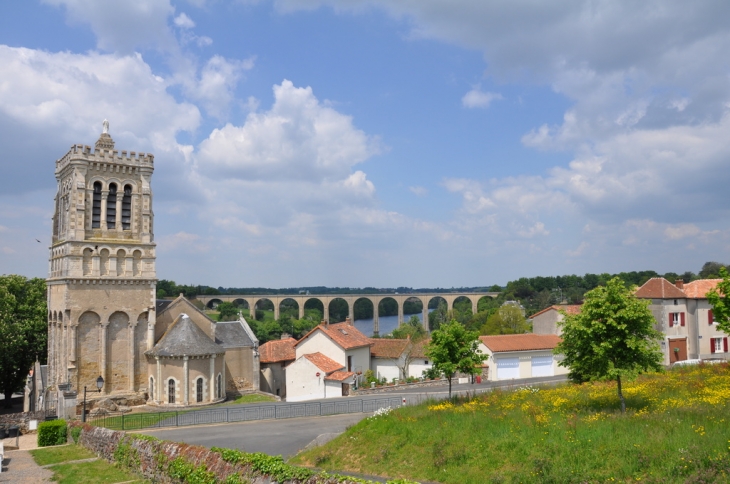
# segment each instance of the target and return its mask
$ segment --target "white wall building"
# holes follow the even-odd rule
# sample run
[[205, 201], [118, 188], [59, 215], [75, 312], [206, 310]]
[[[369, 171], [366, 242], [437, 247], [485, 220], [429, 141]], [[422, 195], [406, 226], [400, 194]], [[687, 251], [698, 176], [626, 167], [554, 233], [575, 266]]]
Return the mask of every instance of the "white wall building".
[[562, 357], [558, 355], [553, 355], [552, 351], [562, 339], [556, 335], [516, 334], [508, 335], [480, 336], [480, 350], [490, 358], [485, 362], [489, 367], [488, 377], [490, 381], [518, 379], [563, 375], [569, 372], [568, 368], [557, 366]]

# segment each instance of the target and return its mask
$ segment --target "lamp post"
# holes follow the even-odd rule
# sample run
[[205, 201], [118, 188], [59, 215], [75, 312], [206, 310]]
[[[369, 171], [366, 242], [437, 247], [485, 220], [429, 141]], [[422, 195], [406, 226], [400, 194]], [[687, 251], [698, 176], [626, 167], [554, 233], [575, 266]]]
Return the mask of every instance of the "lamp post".
[[[86, 422], [86, 396], [87, 388], [85, 384], [84, 389], [83, 407], [82, 412], [82, 422]], [[96, 385], [98, 390], [98, 392], [100, 392], [102, 387], [103, 387], [104, 381], [103, 377], [99, 376], [96, 381]]]

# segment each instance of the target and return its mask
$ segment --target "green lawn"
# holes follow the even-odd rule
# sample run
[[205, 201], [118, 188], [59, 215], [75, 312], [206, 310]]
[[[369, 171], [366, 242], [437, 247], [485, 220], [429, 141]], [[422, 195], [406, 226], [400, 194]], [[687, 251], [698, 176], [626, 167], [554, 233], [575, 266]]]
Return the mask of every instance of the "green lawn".
[[278, 400], [270, 396], [258, 394], [249, 394], [243, 395], [232, 401], [225, 404], [238, 404], [259, 403], [274, 402]]
[[96, 483], [108, 484], [126, 482], [149, 482], [133, 474], [126, 470], [109, 463], [102, 459], [89, 462], [73, 463], [68, 462], [96, 457], [93, 453], [81, 446], [74, 444], [41, 448], [29, 451], [38, 465], [47, 465], [54, 464], [49, 469], [54, 473], [53, 480], [61, 484]]
[[495, 391], [472, 398], [421, 404], [365, 419], [328, 444], [295, 457], [290, 463], [321, 467], [327, 470], [338, 470], [446, 483], [473, 483], [496, 482], [509, 483], [678, 482], [699, 483], [730, 482], [730, 368], [726, 364], [691, 367], [645, 376], [623, 385], [628, 407], [627, 414], [620, 414], [615, 382], [577, 385], [566, 384], [555, 387], [527, 387], [510, 391]]

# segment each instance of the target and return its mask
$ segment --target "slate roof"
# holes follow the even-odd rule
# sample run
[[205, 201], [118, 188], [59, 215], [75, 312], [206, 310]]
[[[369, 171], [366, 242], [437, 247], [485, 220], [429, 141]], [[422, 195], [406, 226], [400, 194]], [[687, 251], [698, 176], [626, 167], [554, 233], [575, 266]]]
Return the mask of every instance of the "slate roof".
[[581, 305], [552, 305], [530, 316], [530, 318], [533, 318], [547, 312], [551, 310], [564, 311], [568, 314], [571, 315], [579, 314], [581, 311]]
[[169, 327], [152, 350], [147, 351], [145, 354], [152, 356], [170, 357], [183, 356], [202, 356], [215, 354], [217, 355], [226, 353], [224, 349], [209, 338], [185, 313], [181, 313]]
[[357, 348], [371, 345], [371, 341], [352, 324], [344, 323], [326, 325], [321, 324], [314, 328], [308, 333], [300, 339], [297, 345], [308, 338], [312, 334], [316, 331], [321, 331], [345, 350]]
[[272, 363], [288, 361], [292, 361], [296, 359], [296, 354], [294, 346], [296, 345], [297, 341], [296, 339], [290, 337], [290, 338], [269, 341], [259, 347], [260, 357], [260, 363]]
[[660, 277], [661, 278], [650, 278], [645, 284], [638, 288], [635, 294], [637, 298], [652, 299], [678, 299], [685, 298], [688, 296], [675, 285], [665, 279]]
[[335, 361], [321, 353], [317, 352], [318, 353], [306, 354], [302, 356], [310, 361], [318, 368], [327, 374], [340, 370], [345, 369], [344, 365], [341, 364]]
[[217, 322], [214, 327], [215, 343], [223, 346], [223, 348], [230, 348], [251, 347], [255, 346], [254, 342], [250, 338], [240, 321], [232, 321], [228, 322]]
[[342, 371], [336, 371], [331, 374], [325, 377], [325, 380], [339, 381], [343, 381], [354, 376], [356, 374], [352, 372]]
[[718, 283], [722, 281], [722, 279], [703, 279], [684, 284], [684, 292], [688, 298], [699, 299], [705, 299], [708, 292], [716, 287]]
[[372, 345], [370, 351], [372, 357], [379, 358], [387, 358], [396, 359], [400, 357], [411, 342], [407, 339], [374, 338], [369, 338]]
[[479, 336], [479, 339], [486, 347], [494, 353], [504, 352], [554, 349], [562, 339], [556, 335], [530, 334], [496, 335]]
[[158, 314], [166, 309], [173, 301], [174, 300], [159, 299], [157, 300], [156, 301], [156, 311]]

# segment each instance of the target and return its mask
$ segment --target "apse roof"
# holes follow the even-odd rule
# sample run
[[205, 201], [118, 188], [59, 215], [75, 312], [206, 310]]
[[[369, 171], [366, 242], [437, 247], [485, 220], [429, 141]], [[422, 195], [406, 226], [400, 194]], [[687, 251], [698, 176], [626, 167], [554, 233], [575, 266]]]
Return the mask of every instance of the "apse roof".
[[165, 357], [194, 356], [201, 356], [225, 353], [225, 350], [210, 339], [185, 313], [181, 313], [172, 324], [171, 324], [153, 349], [146, 352], [147, 355]]

